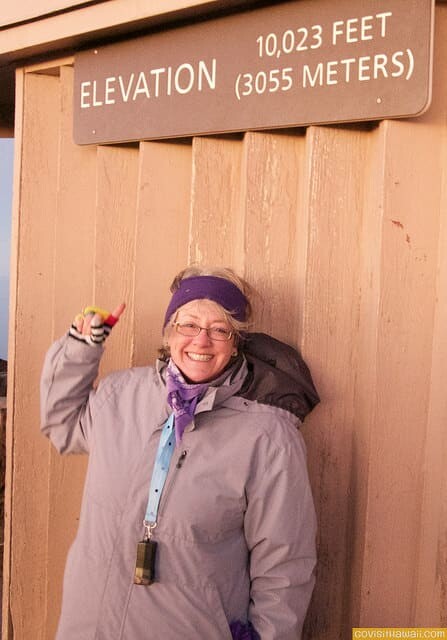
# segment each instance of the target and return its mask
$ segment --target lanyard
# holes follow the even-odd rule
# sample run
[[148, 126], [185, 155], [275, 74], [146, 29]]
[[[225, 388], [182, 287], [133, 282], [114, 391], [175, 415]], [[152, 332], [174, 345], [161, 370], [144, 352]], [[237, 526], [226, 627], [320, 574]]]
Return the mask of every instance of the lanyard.
[[172, 456], [175, 446], [174, 414], [172, 413], [164, 425], [160, 438], [154, 466], [151, 479], [148, 501], [144, 521], [144, 525], [146, 529], [146, 539], [150, 539], [152, 534], [152, 529], [154, 529], [157, 523], [157, 517], [159, 505], [162, 493], [167, 477]]

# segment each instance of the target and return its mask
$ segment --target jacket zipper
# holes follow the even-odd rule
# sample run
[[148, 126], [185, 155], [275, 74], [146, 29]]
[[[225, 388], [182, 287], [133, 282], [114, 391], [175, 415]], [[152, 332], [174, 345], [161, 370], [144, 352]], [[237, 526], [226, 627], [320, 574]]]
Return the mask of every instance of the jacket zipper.
[[178, 460], [176, 466], [177, 469], [180, 469], [181, 467], [182, 466], [187, 454], [187, 450], [183, 450]]
[[164, 511], [165, 506], [173, 485], [178, 474], [178, 470], [182, 467], [187, 456], [188, 450], [183, 450], [178, 458], [173, 472], [168, 485], [165, 488], [162, 494], [159, 506], [157, 520], [161, 517]]

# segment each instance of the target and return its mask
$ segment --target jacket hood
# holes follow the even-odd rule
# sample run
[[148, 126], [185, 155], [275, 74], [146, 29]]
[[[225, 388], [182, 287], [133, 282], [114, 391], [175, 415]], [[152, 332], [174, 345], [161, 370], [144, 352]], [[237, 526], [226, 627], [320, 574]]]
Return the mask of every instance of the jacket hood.
[[248, 373], [238, 395], [244, 398], [284, 409], [295, 415], [302, 421], [309, 412], [319, 403], [320, 399], [315, 387], [308, 367], [299, 352], [294, 348], [268, 335], [261, 333], [247, 333], [241, 348], [247, 360]]

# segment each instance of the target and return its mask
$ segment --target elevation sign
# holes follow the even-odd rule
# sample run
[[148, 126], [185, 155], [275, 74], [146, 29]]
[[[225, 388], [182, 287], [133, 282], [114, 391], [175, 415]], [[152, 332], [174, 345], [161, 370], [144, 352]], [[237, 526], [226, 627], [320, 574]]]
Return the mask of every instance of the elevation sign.
[[434, 0], [297, 0], [144, 36], [79, 53], [75, 56], [74, 137], [77, 144], [110, 143], [316, 124], [417, 116], [429, 106], [431, 94], [432, 40]]

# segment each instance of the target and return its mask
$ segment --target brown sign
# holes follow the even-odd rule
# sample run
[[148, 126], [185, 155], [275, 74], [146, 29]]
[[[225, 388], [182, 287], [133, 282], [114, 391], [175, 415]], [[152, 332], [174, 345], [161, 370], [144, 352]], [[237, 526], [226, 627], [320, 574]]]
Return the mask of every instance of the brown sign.
[[314, 124], [368, 120], [419, 115], [429, 106], [431, 94], [432, 41], [434, 0], [299, 0], [279, 4], [157, 33], [79, 53], [75, 58], [74, 123], [75, 142], [81, 144], [118, 142]]

